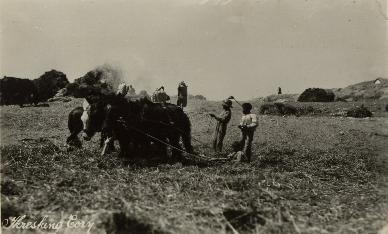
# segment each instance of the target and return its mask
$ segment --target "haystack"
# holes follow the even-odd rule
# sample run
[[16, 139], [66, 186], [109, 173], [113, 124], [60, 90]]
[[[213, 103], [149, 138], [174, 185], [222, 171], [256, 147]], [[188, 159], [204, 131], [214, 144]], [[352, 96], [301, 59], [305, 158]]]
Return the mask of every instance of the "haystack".
[[335, 95], [333, 91], [328, 89], [314, 88], [308, 88], [298, 97], [298, 101], [301, 102], [333, 102], [335, 99]]

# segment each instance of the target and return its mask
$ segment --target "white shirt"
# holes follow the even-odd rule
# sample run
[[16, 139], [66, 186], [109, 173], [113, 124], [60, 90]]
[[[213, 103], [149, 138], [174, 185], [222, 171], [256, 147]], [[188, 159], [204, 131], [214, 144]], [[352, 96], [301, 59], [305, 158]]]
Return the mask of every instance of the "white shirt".
[[254, 114], [250, 113], [252, 114], [243, 115], [241, 121], [240, 125], [243, 126], [247, 126], [249, 128], [253, 128], [257, 127], [257, 118], [256, 114]]

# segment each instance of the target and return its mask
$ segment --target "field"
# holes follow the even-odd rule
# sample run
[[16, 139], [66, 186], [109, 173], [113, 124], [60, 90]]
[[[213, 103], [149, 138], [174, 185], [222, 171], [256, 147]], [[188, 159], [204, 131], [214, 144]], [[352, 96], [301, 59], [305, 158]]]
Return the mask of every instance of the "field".
[[[86, 142], [83, 149], [69, 151], [64, 142], [68, 136], [67, 115], [74, 107], [81, 105], [82, 100], [76, 99], [66, 103], [50, 103], [50, 107], [27, 107], [7, 106], [1, 107], [1, 143], [2, 219], [12, 216], [27, 215], [28, 220], [38, 220], [47, 215], [52, 222], [67, 218], [71, 214], [77, 214], [79, 219], [95, 222], [91, 233], [340, 233], [375, 233], [388, 223], [388, 117], [378, 108], [374, 108], [378, 117], [363, 119], [333, 117], [329, 115], [289, 117], [259, 115], [259, 126], [255, 134], [252, 163], [248, 164], [190, 162], [173, 164], [147, 164], [146, 160], [139, 159], [125, 162], [117, 157], [117, 152], [101, 157], [97, 142], [100, 136], [95, 136], [91, 142]], [[186, 111], [191, 118], [195, 150], [209, 157], [222, 157], [212, 154], [210, 147], [215, 123], [208, 117], [208, 113], [221, 111], [218, 102], [190, 102]], [[237, 126], [241, 115], [239, 106], [235, 105], [232, 118], [225, 141], [225, 154], [230, 151], [229, 145], [241, 137]], [[62, 229], [58, 233], [84, 232], [88, 229]], [[3, 228], [3, 232], [13, 233], [19, 230]], [[259, 104], [255, 103], [255, 112], [258, 112]], [[328, 105], [334, 113], [337, 107]], [[354, 105], [351, 103], [341, 103], [341, 105]]]

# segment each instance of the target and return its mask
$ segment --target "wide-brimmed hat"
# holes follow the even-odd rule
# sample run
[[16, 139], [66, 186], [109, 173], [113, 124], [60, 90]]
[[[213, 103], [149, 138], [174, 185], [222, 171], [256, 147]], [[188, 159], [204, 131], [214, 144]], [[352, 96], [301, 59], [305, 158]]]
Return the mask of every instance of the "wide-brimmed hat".
[[232, 101], [229, 99], [225, 99], [227, 100], [223, 100], [222, 105], [225, 106], [232, 108]]

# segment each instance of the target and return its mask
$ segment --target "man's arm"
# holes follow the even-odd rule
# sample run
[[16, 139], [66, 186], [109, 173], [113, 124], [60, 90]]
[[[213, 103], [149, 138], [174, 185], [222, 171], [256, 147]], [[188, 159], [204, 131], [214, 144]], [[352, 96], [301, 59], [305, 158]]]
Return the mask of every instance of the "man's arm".
[[218, 116], [214, 116], [215, 119], [220, 122], [226, 122], [227, 119], [229, 115], [229, 112], [227, 111], [225, 111]]

